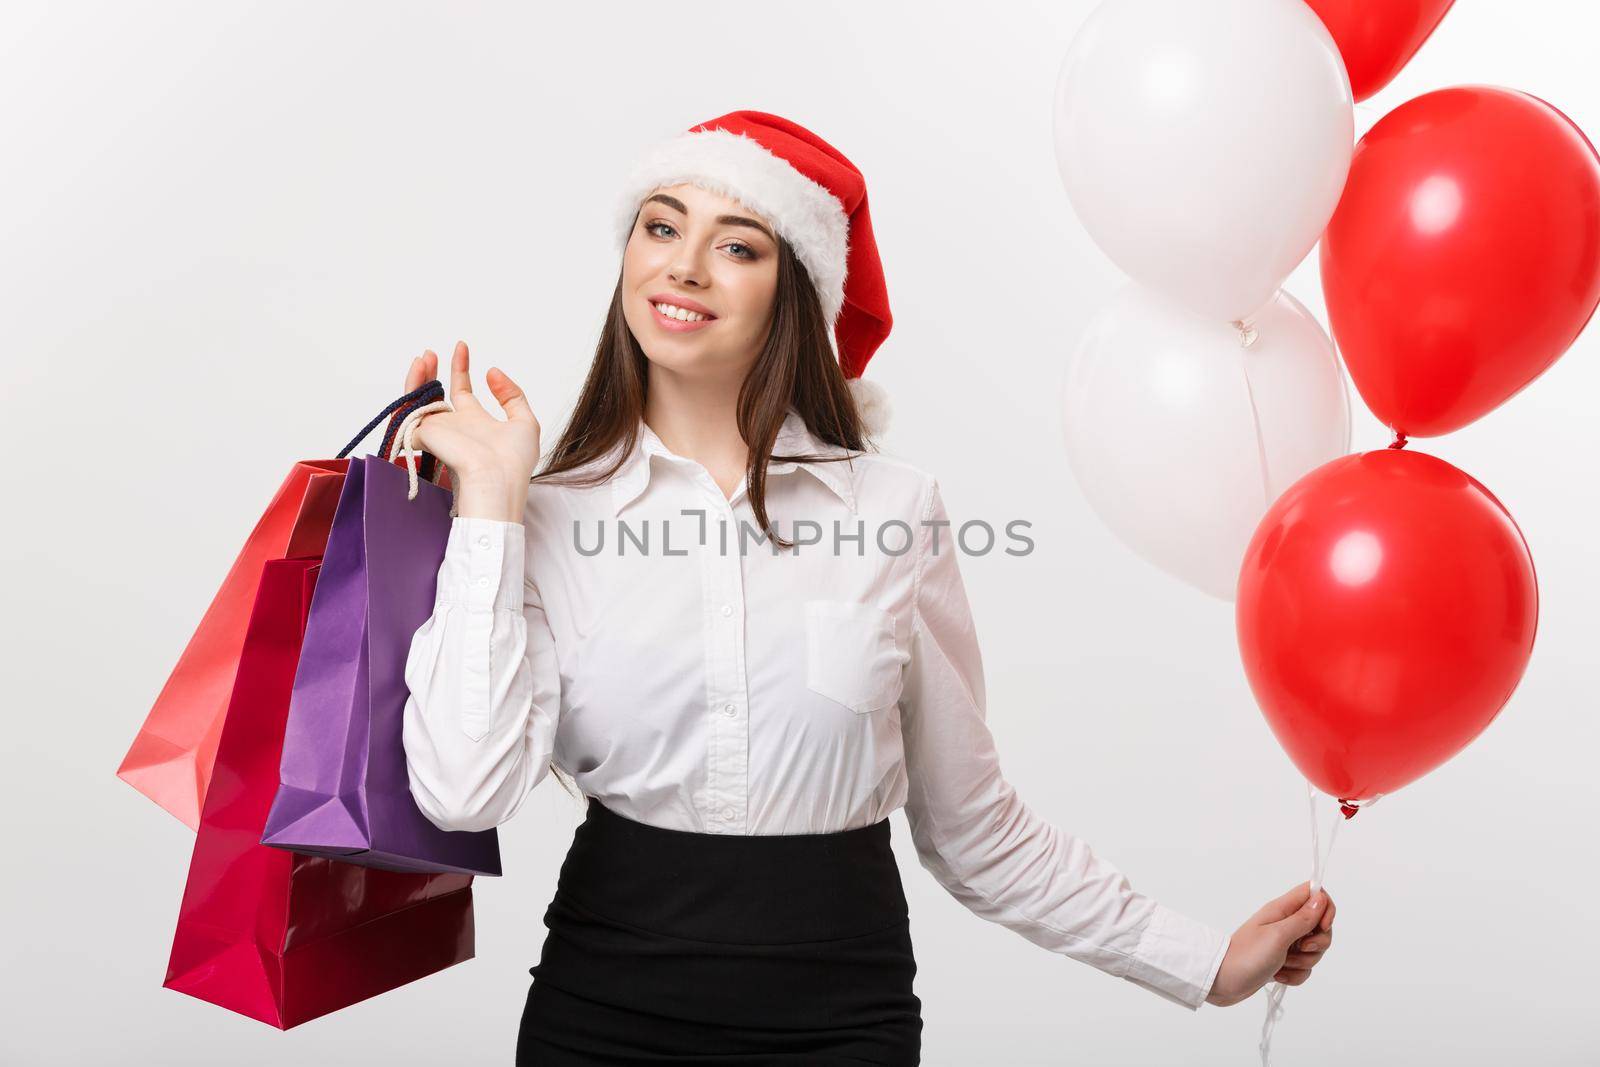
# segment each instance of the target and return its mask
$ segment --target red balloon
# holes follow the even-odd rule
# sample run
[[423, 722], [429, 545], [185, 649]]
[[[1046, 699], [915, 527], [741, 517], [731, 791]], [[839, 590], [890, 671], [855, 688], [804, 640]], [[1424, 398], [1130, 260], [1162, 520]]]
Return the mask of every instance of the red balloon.
[[1409, 101], [1381, 119], [1357, 144], [1342, 197], [1321, 242], [1321, 272], [1332, 332], [1356, 387], [1372, 412], [1396, 433], [1432, 437], [1460, 428], [1503, 403], [1547, 369], [1576, 340], [1600, 301], [1600, 160], [1584, 134], [1554, 107], [1524, 92], [1485, 86], [1464, 86], [1433, 92]]
[[1387, 85], [1426, 41], [1453, 4], [1454, 0], [1307, 0], [1333, 37], [1344, 61], [1355, 101], [1366, 99]]
[[1448, 760], [1481, 733], [1499, 713], [1524, 673], [1534, 642], [1539, 600], [1534, 567], [1522, 534], [1502, 505], [1482, 484], [1447, 462], [1425, 454], [1392, 448], [1341, 457], [1310, 472], [1288, 488], [1263, 517], [1248, 547], [1237, 588], [1236, 629], [1248, 682], [1275, 736], [1303, 775], [1316, 787], [1349, 805], [1371, 802], [1404, 786]]

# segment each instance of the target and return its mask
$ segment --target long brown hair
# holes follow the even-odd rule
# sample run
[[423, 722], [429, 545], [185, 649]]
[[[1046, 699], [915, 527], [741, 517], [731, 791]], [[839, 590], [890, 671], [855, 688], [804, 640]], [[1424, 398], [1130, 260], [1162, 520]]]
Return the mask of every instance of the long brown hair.
[[[828, 340], [828, 327], [809, 274], [788, 243], [780, 237], [775, 296], [769, 337], [742, 384], [737, 404], [737, 421], [742, 438], [751, 446], [747, 471], [749, 500], [759, 525], [782, 548], [792, 547], [771, 528], [765, 497], [767, 461], [835, 462], [868, 450], [865, 426]], [[588, 486], [600, 484], [614, 475], [634, 447], [645, 408], [648, 381], [647, 358], [624, 318], [622, 280], [620, 272], [593, 360], [573, 412], [533, 482], [561, 478], [561, 484]], [[772, 454], [771, 450], [790, 406], [794, 407], [816, 438], [850, 451], [846, 455]], [[604, 457], [619, 442], [623, 445], [613, 464], [573, 479], [569, 472]]]

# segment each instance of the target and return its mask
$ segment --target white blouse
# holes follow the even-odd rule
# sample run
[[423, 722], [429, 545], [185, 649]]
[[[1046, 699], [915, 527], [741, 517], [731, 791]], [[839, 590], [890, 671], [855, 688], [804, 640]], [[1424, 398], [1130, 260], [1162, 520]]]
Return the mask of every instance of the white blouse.
[[[1004, 778], [985, 714], [984, 670], [949, 519], [935, 478], [897, 457], [867, 452], [841, 462], [768, 464], [768, 515], [782, 537], [809, 543], [781, 552], [761, 535], [743, 483], [728, 499], [701, 463], [674, 454], [643, 421], [635, 449], [613, 479], [589, 489], [534, 481], [522, 524], [472, 517], [453, 519], [432, 616], [415, 632], [404, 674], [410, 691], [402, 728], [411, 790], [425, 816], [445, 830], [485, 830], [511, 818], [554, 760], [583, 790], [628, 819], [671, 829], [728, 834], [819, 833], [867, 826], [903, 807], [921, 864], [964, 906], [1040, 945], [1132, 981], [1192, 1010], [1202, 1005], [1227, 948], [1228, 936], [1143, 896], [1084, 842], [1037, 816]], [[791, 408], [773, 451], [847, 454], [813, 436]]]

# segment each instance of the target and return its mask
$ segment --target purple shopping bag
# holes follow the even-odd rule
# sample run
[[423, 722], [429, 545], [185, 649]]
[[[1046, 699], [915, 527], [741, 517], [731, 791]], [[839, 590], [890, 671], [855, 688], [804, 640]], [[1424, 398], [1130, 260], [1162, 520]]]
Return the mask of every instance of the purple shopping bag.
[[371, 454], [351, 460], [332, 524], [296, 670], [281, 761], [280, 782], [260, 843], [388, 870], [501, 875], [497, 831], [447, 832], [427, 820], [411, 796], [402, 741], [402, 715], [409, 695], [403, 673], [412, 637], [432, 613], [436, 582], [451, 527], [449, 490], [419, 479], [417, 498], [408, 500], [407, 470]]

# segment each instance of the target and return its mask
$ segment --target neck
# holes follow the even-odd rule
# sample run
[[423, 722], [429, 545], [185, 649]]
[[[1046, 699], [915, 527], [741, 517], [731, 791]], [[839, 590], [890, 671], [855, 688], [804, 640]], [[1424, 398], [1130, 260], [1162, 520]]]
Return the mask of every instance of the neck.
[[692, 380], [651, 365], [644, 420], [668, 448], [677, 455], [699, 462], [725, 490], [736, 485], [748, 462], [749, 448], [739, 433], [737, 422], [737, 401], [740, 381]]

